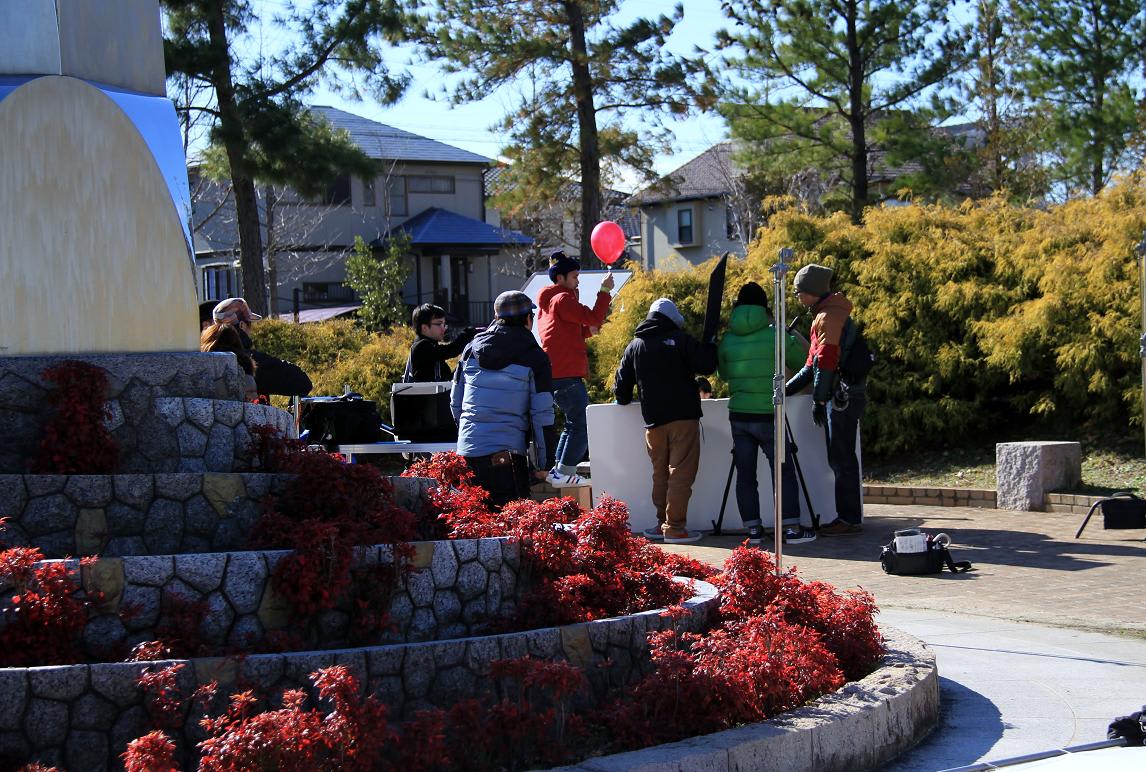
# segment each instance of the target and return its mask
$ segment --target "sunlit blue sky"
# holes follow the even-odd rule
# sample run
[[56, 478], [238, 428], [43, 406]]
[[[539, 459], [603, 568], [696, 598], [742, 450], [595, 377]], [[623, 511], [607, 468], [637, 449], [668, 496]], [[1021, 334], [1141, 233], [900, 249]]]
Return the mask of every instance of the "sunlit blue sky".
[[[392, 107], [344, 99], [328, 90], [320, 89], [308, 101], [314, 104], [330, 105], [390, 125], [444, 142], [492, 158], [497, 158], [501, 148], [507, 144], [506, 137], [491, 129], [514, 103], [512, 91], [507, 89], [478, 103], [452, 106], [440, 92], [443, 76], [437, 65], [412, 63], [414, 52], [398, 49], [389, 60], [396, 69], [408, 68], [415, 80], [404, 98]], [[657, 158], [657, 170], [662, 173], [668, 172], [727, 136], [724, 122], [715, 114], [695, 114], [683, 120], [670, 120], [669, 124], [675, 137], [673, 152]], [[696, 46], [712, 49], [717, 29], [727, 26], [727, 21], [721, 14], [719, 0], [684, 0], [684, 20], [678, 25], [669, 41], [669, 48], [677, 53], [692, 54]], [[662, 0], [623, 0], [617, 20], [623, 22], [640, 16], [654, 16], [669, 10], [672, 5]], [[434, 93], [432, 99], [426, 96], [427, 90]]]

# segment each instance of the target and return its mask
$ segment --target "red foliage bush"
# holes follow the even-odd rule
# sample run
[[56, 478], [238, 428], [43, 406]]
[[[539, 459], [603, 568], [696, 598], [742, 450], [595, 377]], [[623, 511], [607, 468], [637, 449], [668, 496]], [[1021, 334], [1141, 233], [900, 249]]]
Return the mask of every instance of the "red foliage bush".
[[814, 630], [787, 622], [777, 608], [762, 615], [728, 622], [703, 634], [685, 633], [669, 630], [650, 634], [651, 655], [657, 670], [643, 679], [602, 712], [603, 721], [611, 730], [616, 749], [634, 748], [722, 730], [744, 723], [757, 722], [796, 707], [817, 696], [843, 686], [844, 680], [835, 659]]
[[126, 772], [177, 772], [180, 768], [175, 759], [176, 746], [163, 731], [156, 730], [130, 742], [122, 756]]
[[198, 745], [202, 754], [199, 765], [200, 772], [237, 772], [241, 770], [262, 769], [305, 772], [320, 770], [371, 770], [385, 768], [381, 763], [383, 749], [396, 741], [387, 723], [387, 708], [372, 697], [361, 697], [359, 683], [343, 665], [318, 670], [310, 676], [322, 700], [331, 702], [332, 709], [327, 715], [316, 709], [305, 709], [306, 695], [301, 689], [284, 692], [280, 709], [261, 712], [254, 712], [256, 701], [250, 691], [232, 695], [230, 706], [223, 716], [203, 718], [201, 724], [209, 736]]
[[406, 475], [435, 478], [440, 483], [430, 491], [431, 502], [455, 538], [512, 537], [520, 543], [528, 589], [518, 603], [516, 617], [507, 624], [518, 629], [587, 621], [672, 605], [692, 595], [690, 588], [672, 580], [676, 571], [695, 577], [709, 576], [712, 570], [693, 560], [671, 556], [629, 531], [627, 505], [607, 496], [593, 510], [585, 511], [571, 498], [512, 501], [496, 512], [489, 508], [484, 490], [473, 484], [473, 476], [463, 458], [454, 453], [441, 453], [413, 465]]
[[721, 614], [725, 620], [743, 620], [777, 608], [790, 624], [807, 626], [817, 631], [849, 680], [861, 678], [872, 670], [884, 653], [884, 643], [873, 618], [877, 610], [872, 594], [862, 590], [839, 593], [834, 586], [823, 582], [801, 582], [793, 568], [777, 577], [772, 556], [764, 551], [741, 546], [736, 549], [725, 563], [723, 573], [713, 580], [721, 592]]
[[[268, 496], [252, 542], [258, 547], [291, 549], [293, 553], [279, 562], [272, 577], [275, 589], [290, 601], [296, 617], [306, 621], [318, 611], [333, 606], [349, 589], [354, 547], [364, 545], [395, 544], [396, 557], [412, 554], [404, 543], [415, 535], [414, 515], [394, 503], [392, 486], [373, 466], [344, 464], [340, 457], [321, 452], [267, 446], [259, 451], [272, 469], [294, 475], [280, 495]], [[384, 615], [374, 614], [374, 624], [384, 624]]]
[[183, 707], [184, 699], [177, 682], [179, 672], [185, 667], [185, 663], [176, 663], [156, 670], [149, 670], [140, 675], [137, 682], [144, 694], [144, 705], [153, 726], [160, 729], [177, 729], [182, 725], [184, 716]]
[[43, 371], [43, 378], [57, 387], [46, 398], [52, 411], [44, 426], [37, 453], [30, 463], [30, 471], [39, 474], [109, 474], [114, 472], [119, 459], [119, 447], [106, 427], [105, 421], [112, 415], [105, 401], [108, 387], [107, 375], [103, 369], [81, 361], [69, 360]]
[[0, 606], [0, 666], [15, 667], [66, 664], [81, 661], [82, 653], [79, 643], [90, 603], [76, 580], [75, 573], [62, 561], [42, 562], [43, 555], [38, 549], [18, 547], [0, 552], [0, 585], [13, 588]]

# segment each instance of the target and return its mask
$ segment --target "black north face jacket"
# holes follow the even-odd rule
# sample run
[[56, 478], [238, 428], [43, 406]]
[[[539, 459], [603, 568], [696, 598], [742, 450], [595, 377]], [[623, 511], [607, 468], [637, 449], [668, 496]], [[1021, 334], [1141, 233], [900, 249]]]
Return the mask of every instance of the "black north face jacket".
[[702, 414], [699, 394], [694, 376], [711, 374], [717, 369], [717, 348], [715, 344], [699, 342], [662, 314], [653, 312], [637, 327], [634, 339], [626, 347], [616, 374], [614, 392], [618, 404], [630, 404], [634, 385], [639, 389], [642, 415], [647, 429], [679, 420], [699, 419]]

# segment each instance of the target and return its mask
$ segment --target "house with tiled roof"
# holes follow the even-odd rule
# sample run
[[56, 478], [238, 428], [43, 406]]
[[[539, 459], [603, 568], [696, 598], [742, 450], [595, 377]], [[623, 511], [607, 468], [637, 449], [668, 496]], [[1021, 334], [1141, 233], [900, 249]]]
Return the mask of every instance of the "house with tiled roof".
[[744, 255], [744, 243], [736, 231], [738, 220], [732, 205], [731, 196], [742, 170], [733, 161], [733, 141], [724, 141], [715, 145], [647, 187], [635, 193], [629, 200], [630, 206], [639, 211], [642, 261], [647, 268], [654, 268], [674, 254], [694, 264], [727, 251]]
[[[492, 300], [503, 290], [521, 288], [527, 275], [511, 266], [511, 251], [530, 245], [530, 237], [487, 222], [484, 175], [494, 161], [477, 154], [331, 107], [314, 105], [309, 111], [345, 133], [366, 155], [377, 161], [377, 174], [367, 180], [344, 173], [330, 182], [324, 195], [309, 201], [288, 190], [261, 186], [258, 192], [264, 239], [271, 257], [267, 271], [275, 288], [273, 306], [283, 316], [295, 310], [355, 306], [355, 292], [345, 284], [345, 260], [358, 236], [379, 250], [391, 234], [401, 231], [409, 238], [412, 270], [402, 295], [409, 307], [430, 301], [442, 306], [459, 322], [481, 324], [491, 318]], [[195, 243], [202, 297], [207, 300], [240, 294], [239, 273], [235, 263], [239, 253], [233, 203], [223, 188], [207, 184], [195, 203]]]
[[[712, 146], [699, 155], [630, 197], [628, 204], [639, 213], [643, 261], [646, 267], [654, 267], [677, 256], [695, 265], [725, 252], [743, 255], [747, 244], [762, 223], [759, 202], [750, 200], [744, 184], [744, 170], [736, 159], [736, 142], [726, 140]], [[897, 202], [895, 185], [904, 175], [922, 172], [921, 164], [909, 162], [892, 165], [885, 150], [875, 145], [869, 151], [869, 188], [873, 201]], [[957, 144], [970, 147], [981, 141], [981, 129], [975, 124], [960, 124], [936, 129]], [[826, 179], [812, 168], [807, 176], [816, 179], [819, 193], [843, 183], [838, 179]], [[960, 185], [955, 191], [962, 195], [970, 194], [970, 188]]]

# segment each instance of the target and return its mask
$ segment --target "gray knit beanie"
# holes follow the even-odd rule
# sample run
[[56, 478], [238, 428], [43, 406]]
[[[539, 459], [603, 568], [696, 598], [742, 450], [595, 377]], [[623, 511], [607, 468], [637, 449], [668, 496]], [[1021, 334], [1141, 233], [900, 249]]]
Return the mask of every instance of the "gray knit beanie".
[[666, 317], [675, 323], [678, 327], [683, 328], [685, 324], [684, 318], [674, 303], [669, 298], [659, 298], [652, 303], [648, 314], [659, 313]]
[[832, 269], [818, 264], [810, 264], [800, 269], [795, 276], [794, 285], [797, 291], [820, 297], [829, 293], [831, 280], [833, 273]]

